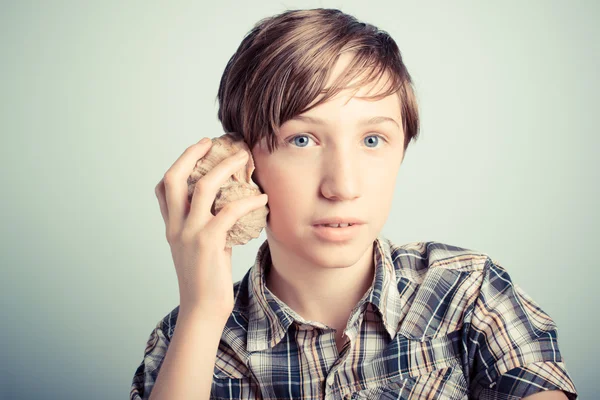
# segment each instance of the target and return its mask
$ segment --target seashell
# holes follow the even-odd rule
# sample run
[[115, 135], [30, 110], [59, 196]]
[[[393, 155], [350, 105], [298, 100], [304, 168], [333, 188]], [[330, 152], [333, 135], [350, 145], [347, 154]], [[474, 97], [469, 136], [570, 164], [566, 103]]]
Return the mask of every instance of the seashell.
[[[219, 137], [212, 139], [212, 145], [206, 155], [198, 160], [192, 172], [187, 180], [188, 188], [188, 200], [191, 204], [196, 182], [224, 159], [236, 153], [241, 150], [246, 151], [249, 155], [246, 165], [238, 170], [223, 183], [216, 195], [211, 208], [211, 213], [216, 216], [221, 209], [228, 203], [246, 197], [258, 195], [263, 193], [251, 177], [255, 167], [250, 149], [244, 141], [242, 136], [236, 133], [227, 133]], [[266, 205], [252, 211], [238, 219], [227, 233], [226, 240], [226, 247], [232, 247], [236, 245], [242, 245], [253, 239], [258, 238], [262, 229], [266, 227], [269, 210]]]

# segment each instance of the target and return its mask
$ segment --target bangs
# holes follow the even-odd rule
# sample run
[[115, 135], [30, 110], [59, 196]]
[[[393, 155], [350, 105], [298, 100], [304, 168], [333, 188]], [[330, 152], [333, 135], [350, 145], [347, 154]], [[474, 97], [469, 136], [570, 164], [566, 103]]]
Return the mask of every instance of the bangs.
[[[387, 32], [335, 9], [315, 9], [311, 10], [292, 10], [262, 20], [249, 32], [227, 64], [219, 86], [218, 99], [220, 103], [218, 117], [225, 131], [241, 133], [251, 150], [259, 143], [265, 142], [270, 154], [278, 148], [279, 128], [285, 122], [326, 102], [343, 91], [349, 90], [353, 99], [378, 100], [397, 93], [400, 100], [402, 121], [405, 134], [405, 149], [410, 140], [416, 139], [419, 129], [418, 107], [411, 78], [404, 64], [397, 45]], [[352, 54], [347, 66], [336, 75], [330, 86], [325, 88], [341, 55]], [[364, 88], [368, 89], [364, 96], [357, 96], [357, 92]]]
[[[320, 100], [309, 108], [301, 111], [301, 113], [305, 112], [329, 100], [341, 92], [345, 90], [355, 89], [352, 97], [364, 99], [378, 100], [399, 92], [402, 87], [402, 81], [399, 74], [393, 70], [393, 65], [384, 63], [380, 58], [371, 52], [361, 51], [355, 56], [347, 67], [337, 78], [330, 87], [321, 89], [320, 93], [325, 95]], [[370, 96], [354, 96], [361, 88], [371, 86], [371, 90], [377, 88], [381, 88], [378, 92]], [[379, 82], [387, 75], [386, 81], [382, 84]]]
[[[353, 98], [376, 101], [394, 94], [400, 93], [403, 87], [402, 72], [394, 70], [394, 63], [386, 62], [386, 59], [368, 49], [362, 49], [357, 52], [348, 65], [339, 75], [329, 87], [324, 87], [330, 75], [313, 74], [313, 79], [300, 85], [295, 85], [281, 81], [280, 94], [275, 96], [273, 104], [277, 103], [277, 96], [281, 99], [280, 107], [274, 106], [269, 109], [273, 112], [269, 116], [269, 124], [273, 134], [263, 133], [267, 138], [267, 146], [270, 153], [278, 148], [277, 139], [279, 127], [287, 121], [316, 107], [330, 100], [342, 91], [351, 90], [352, 94], [348, 101]], [[373, 94], [361, 96], [356, 96], [357, 91], [370, 86], [368, 94], [375, 89], [379, 89]], [[336, 57], [327, 67], [327, 71], [331, 72], [335, 63], [339, 57]], [[319, 96], [319, 100], [314, 102]]]

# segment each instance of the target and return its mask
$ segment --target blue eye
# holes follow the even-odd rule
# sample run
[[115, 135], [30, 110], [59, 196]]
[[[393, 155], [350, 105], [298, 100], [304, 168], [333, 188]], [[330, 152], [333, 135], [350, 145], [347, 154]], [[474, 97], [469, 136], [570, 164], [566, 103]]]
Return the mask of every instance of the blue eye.
[[[308, 136], [306, 135], [297, 135], [293, 137], [287, 142], [290, 143], [293, 141], [296, 144], [300, 143], [295, 139], [302, 138], [308, 138]], [[306, 143], [306, 140], [302, 142]], [[304, 146], [298, 146], [301, 147], [306, 147]]]
[[378, 139], [374, 142], [377, 144], [379, 143], [379, 139], [382, 137], [378, 135], [371, 135], [367, 137], [367, 139], [370, 138], [375, 138]]
[[[288, 140], [287, 141], [288, 144], [306, 144], [308, 139], [310, 139], [308, 135], [301, 134], [299, 135], [294, 136]], [[376, 138], [375, 142], [375, 146], [367, 146], [370, 148], [375, 148], [379, 142], [379, 139], [384, 139], [383, 136], [379, 135], [371, 135], [366, 138]], [[307, 138], [306, 140], [298, 141], [296, 140], [300, 138]], [[305, 147], [307, 146], [301, 145], [297, 147]], [[374, 143], [371, 139], [370, 143]]]

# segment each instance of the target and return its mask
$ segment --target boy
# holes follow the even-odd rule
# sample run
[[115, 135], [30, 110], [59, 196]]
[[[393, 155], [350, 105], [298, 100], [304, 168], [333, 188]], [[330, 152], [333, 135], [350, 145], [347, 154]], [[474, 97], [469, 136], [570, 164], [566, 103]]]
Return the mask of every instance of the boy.
[[[219, 117], [225, 131], [242, 133], [257, 166], [252, 178], [268, 196], [267, 240], [260, 247], [254, 265], [231, 291], [221, 290], [232, 269], [220, 252], [191, 269], [176, 252], [181, 243], [168, 234], [178, 272], [182, 302], [157, 325], [148, 341], [143, 360], [133, 379], [130, 399], [164, 398], [273, 399], [436, 399], [574, 399], [578, 396], [558, 347], [556, 323], [526, 294], [514, 284], [505, 269], [485, 254], [437, 242], [413, 243], [397, 246], [379, 234], [391, 207], [395, 180], [409, 142], [418, 136], [419, 118], [412, 82], [395, 43], [387, 34], [336, 9], [294, 10], [260, 21], [246, 37], [226, 67], [219, 90]], [[166, 199], [158, 197], [166, 222], [175, 179], [168, 179]], [[208, 149], [200, 144], [181, 158], [193, 162]], [[205, 183], [204, 203], [210, 196], [209, 184], [226, 176], [224, 167]], [[189, 270], [196, 268], [204, 274], [190, 290]], [[193, 164], [174, 163], [182, 181]], [[191, 204], [190, 220], [195, 221], [200, 205]], [[208, 244], [208, 234], [203, 234], [203, 252], [213, 251]], [[250, 202], [241, 203], [238, 215], [251, 210]], [[234, 171], [240, 166], [233, 161], [226, 165]], [[253, 199], [252, 207], [263, 206]]]

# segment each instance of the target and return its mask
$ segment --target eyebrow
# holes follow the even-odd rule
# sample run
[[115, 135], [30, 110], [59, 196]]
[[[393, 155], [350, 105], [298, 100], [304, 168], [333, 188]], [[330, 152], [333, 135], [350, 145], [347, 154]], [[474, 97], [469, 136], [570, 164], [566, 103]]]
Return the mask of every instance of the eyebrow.
[[[389, 122], [394, 123], [399, 130], [400, 127], [398, 123], [395, 119], [389, 117], [383, 116], [376, 116], [368, 118], [364, 118], [358, 121], [359, 126], [382, 124], [380, 123]], [[316, 117], [312, 117], [303, 115], [297, 115], [289, 120], [296, 120], [311, 123], [322, 125], [326, 125], [326, 121], [322, 119]]]

